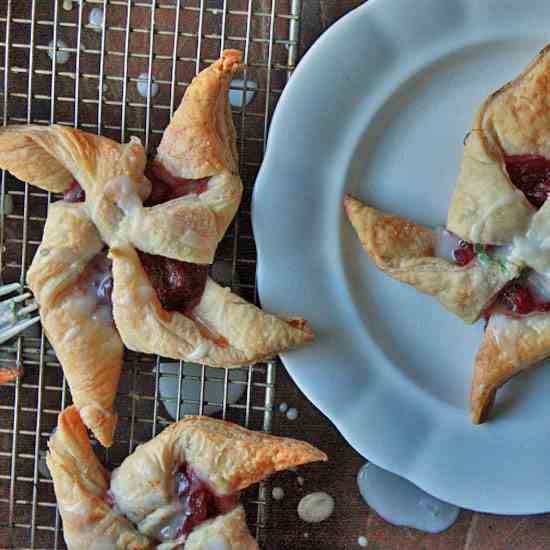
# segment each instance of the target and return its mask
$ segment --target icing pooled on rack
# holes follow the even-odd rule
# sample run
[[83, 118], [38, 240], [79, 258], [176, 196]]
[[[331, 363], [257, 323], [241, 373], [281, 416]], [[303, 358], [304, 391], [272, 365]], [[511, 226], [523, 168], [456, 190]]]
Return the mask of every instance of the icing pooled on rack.
[[371, 463], [367, 463], [360, 470], [357, 477], [358, 486], [361, 494], [369, 506], [379, 514], [385, 520], [395, 525], [411, 527], [431, 533], [438, 533], [452, 526], [459, 515], [460, 509], [431, 496], [407, 480], [380, 468]]

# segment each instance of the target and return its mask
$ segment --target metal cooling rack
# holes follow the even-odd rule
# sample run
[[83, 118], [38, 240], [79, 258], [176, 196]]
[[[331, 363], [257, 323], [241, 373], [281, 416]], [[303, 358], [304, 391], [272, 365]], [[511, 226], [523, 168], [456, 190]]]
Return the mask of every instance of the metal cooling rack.
[[[258, 84], [252, 103], [234, 109], [234, 120], [238, 131], [245, 195], [238, 215], [216, 254], [224, 282], [248, 300], [255, 300], [255, 250], [250, 221], [251, 189], [263, 155], [271, 113], [297, 59], [300, 0], [75, 0], [70, 11], [63, 0], [0, 0], [0, 63], [3, 124], [25, 123], [64, 124], [103, 134], [121, 142], [135, 134], [152, 152], [193, 75], [218, 57], [223, 48], [242, 49], [247, 68], [242, 76], [245, 91], [252, 80]], [[0, 385], [0, 548], [65, 548], [52, 483], [43, 462], [48, 438], [55, 426], [58, 414], [72, 399], [56, 356], [38, 327], [0, 348], [0, 364], [23, 367], [24, 373], [16, 382]], [[139, 443], [152, 437], [172, 420], [167, 410], [171, 405], [177, 418], [185, 413], [211, 414], [257, 429], [270, 431], [275, 379], [275, 364], [257, 364], [235, 375], [225, 370], [196, 367], [192, 371], [175, 362], [169, 375], [160, 369], [161, 359], [128, 352], [116, 402], [119, 419], [113, 447], [107, 451], [96, 445], [97, 452], [106, 465], [114, 468]], [[4, 282], [24, 281], [27, 269], [40, 242], [49, 203], [59, 198], [19, 182], [2, 172], [0, 203], [1, 274]], [[261, 541], [269, 504], [266, 487], [261, 483], [242, 495], [250, 527]], [[138, 76], [146, 72], [149, 91], [158, 84], [158, 95], [140, 96], [137, 91]], [[90, 11], [96, 7], [104, 12], [103, 26], [97, 30], [89, 24]], [[161, 389], [171, 378], [176, 389], [169, 399], [161, 399]]]

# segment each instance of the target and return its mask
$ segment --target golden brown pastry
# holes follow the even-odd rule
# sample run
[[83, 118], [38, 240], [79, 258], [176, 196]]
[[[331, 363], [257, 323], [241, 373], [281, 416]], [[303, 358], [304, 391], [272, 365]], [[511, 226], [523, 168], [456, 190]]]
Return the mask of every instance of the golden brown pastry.
[[488, 97], [479, 110], [475, 118], [472, 129], [466, 139], [461, 170], [449, 208], [447, 225], [450, 231], [471, 242], [487, 244], [506, 244], [525, 229], [536, 207], [540, 207], [546, 198], [544, 191], [534, 182], [521, 177], [521, 169], [516, 168], [522, 161], [537, 160], [533, 157], [550, 158], [550, 46], [547, 46], [515, 79]]
[[[213, 261], [215, 251], [238, 207], [242, 193], [235, 134], [227, 94], [231, 78], [241, 65], [241, 53], [226, 49], [221, 58], [194, 78], [163, 136], [155, 159], [148, 163], [142, 144], [134, 137], [127, 145], [65, 126], [12, 126], [0, 130], [0, 165], [18, 177], [50, 191], [64, 192], [64, 202], [51, 206], [44, 239], [29, 271], [29, 282], [41, 307], [41, 317], [47, 334], [65, 370], [77, 406], [84, 421], [104, 445], [110, 446], [116, 419], [112, 408], [122, 362], [122, 341], [132, 350], [217, 366], [243, 366], [264, 359], [314, 338], [308, 323], [300, 318], [279, 319], [260, 310], [208, 278], [208, 264]], [[107, 246], [114, 261], [114, 283], [111, 276], [111, 262], [106, 256]], [[114, 284], [114, 307], [111, 313], [111, 291]], [[109, 281], [108, 287], [95, 288], [101, 281]]]
[[138, 447], [111, 475], [100, 465], [91, 448], [84, 427], [74, 406], [60, 413], [58, 428], [49, 441], [50, 450], [47, 461], [51, 472], [62, 518], [68, 548], [137, 549], [145, 548], [199, 550], [222, 548], [229, 550], [258, 549], [257, 544], [246, 528], [244, 511], [238, 500], [238, 492], [276, 471], [318, 460], [326, 460], [326, 455], [306, 443], [248, 430], [230, 423], [205, 417], [189, 417], [170, 426], [152, 440]]
[[468, 323], [477, 321], [484, 309], [494, 298], [506, 282], [516, 277], [519, 271], [514, 264], [506, 264], [505, 268], [499, 263], [491, 261], [483, 261], [475, 254], [470, 262], [463, 266], [446, 258], [435, 256], [436, 242], [436, 233], [431, 229], [391, 214], [375, 209], [348, 195], [344, 202], [346, 212], [365, 249], [379, 268], [391, 277], [411, 285], [421, 292], [431, 295], [450, 311]]
[[141, 534], [121, 512], [115, 508], [109, 495], [110, 474], [99, 462], [90, 444], [86, 430], [76, 408], [72, 406], [63, 411], [58, 418], [58, 426], [48, 443], [49, 449], [47, 464], [52, 477], [60, 513], [63, 520], [64, 537], [69, 549], [79, 549], [86, 548], [104, 550], [109, 548], [138, 550], [153, 548], [148, 538]]
[[550, 356], [550, 313], [540, 312], [516, 318], [500, 313], [492, 315], [487, 326], [480, 348], [475, 358], [470, 397], [470, 409], [472, 420], [476, 424], [485, 421], [495, 399], [496, 391], [512, 377]]
[[123, 345], [113, 321], [109, 294], [112, 286], [111, 268], [104, 245], [83, 204], [72, 204], [61, 201], [50, 206], [43, 239], [27, 275], [28, 283], [40, 307], [40, 316], [45, 332], [61, 363], [71, 391], [73, 400], [83, 420], [104, 446], [111, 446], [116, 422], [113, 406], [121, 370], [123, 357]]
[[[202, 290], [197, 300], [194, 295], [196, 288], [191, 288], [183, 308], [176, 310], [165, 309], [146, 272], [137, 252], [130, 246], [112, 247], [110, 255], [113, 261], [114, 288], [113, 293], [113, 311], [116, 324], [124, 344], [130, 349], [146, 353], [158, 353], [163, 356], [216, 366], [226, 367], [247, 365], [273, 356], [275, 351], [280, 352], [313, 339], [313, 334], [307, 322], [300, 318], [282, 319], [266, 313], [215, 282], [204, 274], [199, 275], [197, 284]], [[186, 303], [191, 303], [189, 310]]]
[[485, 335], [475, 361], [471, 392], [471, 417], [475, 424], [487, 418], [499, 387], [512, 377], [550, 356], [550, 203], [547, 199], [550, 194], [550, 45], [542, 51], [517, 78], [488, 97], [479, 110], [466, 140], [460, 172], [449, 209], [447, 229], [463, 240], [464, 247], [457, 251], [468, 260], [461, 268], [434, 257], [433, 232], [411, 222], [377, 211], [348, 198], [346, 204], [350, 218], [369, 253], [380, 268], [390, 275], [434, 296], [450, 309], [467, 321], [473, 321], [482, 313], [488, 320]]

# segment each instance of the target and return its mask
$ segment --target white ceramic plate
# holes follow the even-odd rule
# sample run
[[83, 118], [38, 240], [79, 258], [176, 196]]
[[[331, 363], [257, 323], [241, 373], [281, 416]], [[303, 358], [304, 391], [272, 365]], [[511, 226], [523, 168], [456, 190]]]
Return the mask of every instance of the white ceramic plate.
[[336, 425], [356, 450], [377, 464], [407, 478], [435, 496], [467, 508], [497, 513], [523, 514], [550, 511], [550, 368], [543, 368], [510, 382], [499, 394], [492, 421], [476, 428], [470, 424], [467, 404], [472, 361], [482, 335], [481, 323], [469, 328], [428, 297], [379, 273], [362, 250], [343, 213], [342, 199], [348, 191], [376, 206], [430, 225], [443, 224], [460, 161], [463, 139], [482, 99], [510, 79], [550, 40], [550, 1], [541, 0], [371, 0], [327, 31], [302, 61], [283, 94], [273, 120], [266, 158], [255, 188], [253, 220], [259, 253], [258, 287], [264, 308], [276, 312], [301, 314], [312, 322], [318, 336], [314, 344], [283, 356], [284, 363], [302, 390]]

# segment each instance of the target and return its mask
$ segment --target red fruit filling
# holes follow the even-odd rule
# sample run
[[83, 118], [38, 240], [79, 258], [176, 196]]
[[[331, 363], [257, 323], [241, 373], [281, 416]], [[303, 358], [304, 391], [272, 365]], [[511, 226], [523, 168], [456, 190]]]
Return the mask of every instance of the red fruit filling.
[[239, 501], [238, 495], [232, 495], [221, 497], [216, 496], [204, 482], [197, 476], [195, 472], [190, 466], [183, 464], [178, 469], [175, 476], [176, 486], [176, 493], [182, 505], [184, 517], [177, 536], [186, 536], [198, 525], [207, 520], [228, 512], [236, 507]]
[[541, 207], [550, 193], [550, 160], [543, 157], [531, 155], [518, 155], [505, 157], [506, 168], [510, 178], [515, 186], [523, 192], [530, 203], [537, 208]]
[[152, 186], [151, 194], [145, 202], [145, 206], [153, 206], [189, 194], [200, 194], [207, 190], [209, 178], [196, 179], [176, 178], [158, 162], [152, 161], [147, 164], [145, 174], [151, 182]]
[[458, 247], [453, 250], [453, 255], [455, 262], [460, 266], [465, 266], [471, 262], [475, 258], [475, 253], [474, 246], [466, 241], [462, 240], [459, 243]]
[[536, 296], [524, 278], [511, 281], [502, 289], [494, 303], [490, 309], [490, 313], [499, 312], [511, 316], [519, 316], [526, 315], [537, 312], [546, 312], [550, 311], [550, 302], [539, 300]]
[[68, 189], [64, 191], [63, 196], [64, 194], [64, 200], [71, 203], [84, 202], [86, 197], [84, 189], [80, 185], [75, 179], [72, 183]]
[[141, 262], [151, 282], [164, 309], [169, 310], [178, 310], [184, 313], [190, 313], [200, 301], [205, 287], [208, 271], [208, 266], [180, 261], [161, 256], [153, 255], [138, 251]]

